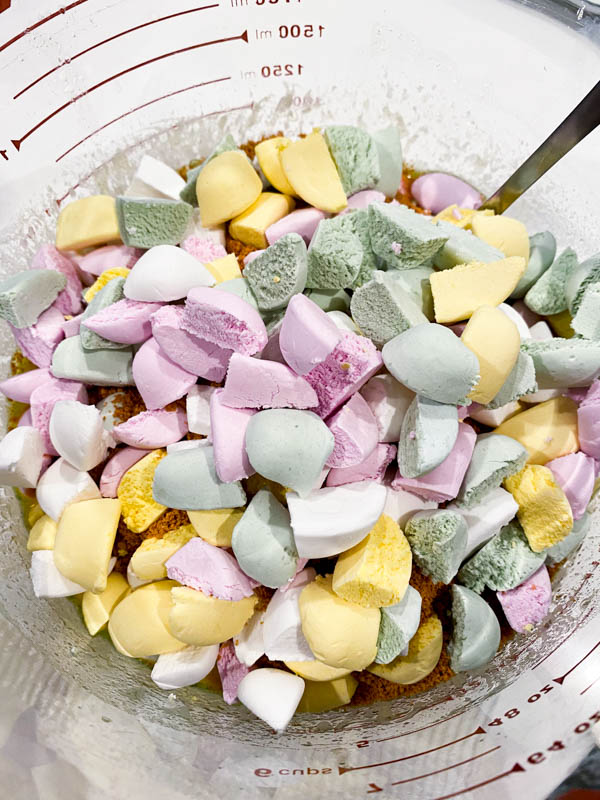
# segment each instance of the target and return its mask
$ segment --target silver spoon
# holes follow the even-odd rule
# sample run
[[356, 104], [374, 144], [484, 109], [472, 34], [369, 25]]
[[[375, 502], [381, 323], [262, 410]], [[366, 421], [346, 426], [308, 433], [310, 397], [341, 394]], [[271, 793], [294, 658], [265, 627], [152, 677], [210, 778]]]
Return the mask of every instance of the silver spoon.
[[480, 209], [491, 209], [497, 214], [501, 214], [558, 161], [600, 124], [600, 83], [599, 81], [585, 97], [538, 148], [510, 177], [496, 192], [483, 202]]

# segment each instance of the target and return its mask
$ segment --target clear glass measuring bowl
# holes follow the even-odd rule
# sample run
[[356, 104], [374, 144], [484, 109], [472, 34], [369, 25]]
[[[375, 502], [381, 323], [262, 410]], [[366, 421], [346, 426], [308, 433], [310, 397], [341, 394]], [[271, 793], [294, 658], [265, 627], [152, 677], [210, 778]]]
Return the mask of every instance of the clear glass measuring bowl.
[[[332, 120], [373, 127], [395, 123], [403, 130], [407, 162], [456, 172], [486, 191], [494, 189], [598, 79], [600, 61], [597, 4], [447, 0], [408, 4], [378, 0], [340, 4], [313, 0], [225, 0], [166, 5], [159, 0], [78, 0], [63, 6], [50, 0], [0, 11], [0, 84], [4, 114], [0, 115], [1, 253], [3, 274], [22, 269], [40, 244], [51, 239], [58, 209], [72, 198], [100, 191], [121, 192], [143, 153], [150, 153], [175, 166], [206, 153], [225, 130], [241, 141], [279, 130], [295, 133]], [[1, 500], [0, 669], [0, 774], [14, 798], [170, 797], [257, 796], [287, 797], [376, 794], [440, 799], [475, 792], [478, 799], [528, 792], [531, 798], [544, 798], [592, 747], [592, 725], [600, 719], [600, 633], [593, 601], [600, 585], [598, 523], [576, 556], [557, 575], [551, 616], [533, 635], [513, 639], [486, 669], [456, 678], [421, 696], [322, 714], [297, 716], [283, 736], [276, 737], [241, 706], [227, 707], [217, 695], [193, 687], [168, 694], [153, 686], [146, 665], [117, 655], [105, 638], [89, 638], [76, 608], [68, 601], [39, 601], [32, 596], [20, 509], [9, 491]], [[531, 230], [553, 229], [561, 246], [572, 245], [583, 258], [597, 250], [599, 139], [596, 133], [513, 207]], [[0, 346], [5, 374], [13, 342], [3, 328]]]

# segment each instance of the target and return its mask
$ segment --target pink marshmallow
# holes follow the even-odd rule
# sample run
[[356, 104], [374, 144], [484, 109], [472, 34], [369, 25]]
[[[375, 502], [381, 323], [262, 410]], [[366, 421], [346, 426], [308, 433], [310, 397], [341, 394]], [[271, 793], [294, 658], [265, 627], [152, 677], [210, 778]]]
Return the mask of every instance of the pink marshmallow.
[[221, 644], [216, 662], [222, 686], [223, 699], [228, 704], [233, 704], [237, 698], [237, 692], [239, 685], [244, 677], [249, 673], [250, 668], [238, 660], [232, 641]]
[[517, 300], [513, 305], [514, 310], [519, 313], [530, 328], [534, 325], [542, 320], [542, 317], [529, 309], [522, 300]]
[[238, 601], [253, 594], [253, 589], [260, 583], [248, 577], [241, 569], [235, 557], [224, 549], [210, 544], [199, 537], [194, 537], [167, 560], [166, 565], [168, 577], [184, 585], [202, 592], [206, 595], [229, 601]]
[[107, 307], [85, 320], [86, 327], [98, 334], [111, 341], [124, 344], [136, 344], [145, 342], [152, 334], [151, 316], [163, 307], [160, 303], [136, 301], [128, 298], [124, 298]]
[[244, 258], [244, 266], [246, 266], [250, 263], [261, 254], [266, 251], [263, 248], [258, 250], [254, 250], [247, 254]]
[[304, 573], [304, 569], [309, 560], [308, 558], [298, 558], [295, 574], [283, 586], [279, 587], [279, 591], [284, 592], [292, 588], [296, 588], [301, 585], [303, 586], [315, 578], [317, 572], [312, 568], [307, 569], [305, 573], [313, 573], [308, 581]]
[[133, 359], [132, 370], [135, 383], [147, 408], [151, 410], [163, 408], [172, 402], [184, 396], [196, 382], [197, 377], [170, 360], [154, 338], [150, 338], [140, 348]]
[[456, 336], [461, 337], [466, 327], [466, 323], [463, 322], [448, 326], [453, 332]]
[[0, 391], [11, 400], [29, 404], [31, 394], [36, 388], [55, 379], [51, 376], [48, 369], [35, 369], [11, 377], [1, 382], [0, 383]]
[[130, 446], [148, 450], [153, 450], [178, 441], [184, 437], [188, 431], [186, 414], [180, 407], [174, 411], [156, 410], [141, 412], [113, 428], [112, 432], [116, 439]]
[[63, 326], [64, 337], [67, 338], [78, 335], [80, 332], [80, 328], [83, 318], [83, 314], [79, 314], [63, 322]]
[[21, 416], [18, 421], [17, 426], [18, 427], [24, 426], [33, 427], [33, 422], [32, 418], [31, 409], [27, 409]]
[[542, 621], [548, 613], [552, 597], [552, 591], [550, 578], [547, 568], [543, 565], [536, 572], [520, 585], [513, 589], [505, 591], [498, 591], [496, 594], [509, 624], [517, 633], [530, 632], [535, 625]]
[[54, 246], [49, 244], [41, 247], [33, 258], [31, 265], [31, 269], [50, 269], [60, 272], [65, 275], [67, 282], [65, 288], [59, 294], [55, 301], [54, 306], [63, 314], [71, 315], [78, 314], [82, 311], [82, 284], [79, 278], [75, 264], [63, 253], [59, 252]]
[[371, 203], [385, 202], [386, 197], [383, 193], [376, 190], [363, 190], [349, 197], [347, 207], [340, 212], [337, 216], [343, 215], [349, 213], [351, 210], [356, 209], [362, 210], [367, 208]]
[[587, 393], [584, 399], [580, 403], [577, 414], [578, 420], [578, 436], [581, 450], [586, 454], [596, 459], [600, 459], [600, 381], [594, 381]]
[[368, 338], [349, 332], [342, 331], [342, 338], [325, 360], [304, 376], [316, 391], [320, 404], [314, 411], [323, 418], [327, 417], [363, 386], [383, 365], [382, 355]]
[[334, 468], [330, 470], [326, 482], [326, 486], [337, 486], [364, 481], [382, 482], [387, 468], [396, 456], [397, 448], [394, 444], [379, 443], [365, 460], [359, 464], [348, 468]]
[[65, 337], [63, 328], [64, 320], [63, 315], [54, 304], [42, 313], [35, 324], [25, 328], [17, 329], [11, 325], [11, 330], [20, 350], [28, 359], [41, 368], [49, 368], [52, 362], [52, 355], [58, 344]]
[[119, 485], [124, 474], [136, 463], [149, 453], [147, 450], [126, 447], [118, 450], [112, 458], [106, 463], [101, 476], [99, 486], [102, 497], [107, 498], [116, 498]]
[[208, 238], [201, 238], [194, 236], [188, 236], [182, 243], [180, 247], [200, 261], [206, 263], [227, 256], [227, 252], [222, 245]]
[[374, 450], [378, 441], [378, 429], [376, 420], [366, 401], [360, 394], [356, 393], [347, 402], [344, 406], [326, 422], [335, 440], [334, 448], [325, 465], [340, 468], [354, 467], [362, 463]]
[[305, 409], [315, 407], [318, 403], [317, 394], [306, 380], [296, 375], [290, 368], [283, 364], [234, 353], [231, 358], [225, 384], [221, 397], [221, 402], [228, 406], [236, 408], [288, 408]]
[[291, 233], [297, 233], [304, 239], [307, 245], [310, 243], [316, 229], [321, 221], [330, 215], [323, 212], [315, 208], [310, 207], [296, 210], [285, 216], [267, 228], [265, 234], [269, 246], [273, 244], [285, 235]]
[[184, 330], [182, 326], [184, 311], [183, 306], [164, 306], [152, 316], [151, 324], [154, 337], [163, 350], [172, 361], [191, 373], [210, 381], [221, 382], [225, 376], [232, 351], [228, 349], [224, 349], [213, 343], [201, 339]]
[[466, 423], [461, 423], [456, 441], [452, 450], [445, 460], [433, 470], [417, 478], [405, 478], [398, 472], [392, 483], [392, 489], [404, 489], [425, 499], [440, 502], [451, 500], [456, 497], [471, 459], [476, 439], [476, 431]]
[[551, 470], [557, 482], [563, 490], [571, 506], [574, 520], [580, 519], [584, 514], [592, 495], [595, 481], [595, 466], [594, 459], [581, 451], [548, 461], [545, 466]]
[[215, 344], [224, 349], [230, 349], [245, 355], [252, 355], [261, 351], [267, 343], [268, 338], [265, 325], [257, 310], [238, 296], [213, 288], [197, 287], [190, 290], [186, 300], [182, 326], [188, 333]]
[[[479, 404], [471, 404], [470, 406], [466, 406], [462, 405], [457, 407], [457, 412], [459, 421], [463, 421], [465, 419], [469, 416], [469, 412], [473, 405], [479, 406]], [[480, 408], [484, 408], [481, 405]]]
[[211, 434], [213, 445], [213, 451], [216, 473], [221, 481], [230, 482], [246, 478], [255, 473], [248, 459], [245, 448], [245, 435], [250, 419], [257, 411], [250, 409], [231, 408], [225, 405], [222, 398], [223, 390], [218, 388], [211, 396], [210, 403], [210, 412]]
[[589, 391], [589, 387], [576, 387], [568, 389], [564, 394], [567, 397], [572, 400], [579, 405], [584, 401]]
[[479, 208], [483, 199], [481, 194], [466, 182], [452, 175], [438, 172], [433, 172], [421, 176], [414, 181], [411, 186], [411, 195], [422, 208], [429, 210], [435, 215], [449, 206], [455, 204], [463, 208]]
[[279, 339], [282, 321], [281, 321], [272, 328], [268, 335], [268, 341], [260, 356], [263, 360], [274, 361], [280, 363], [285, 364], [285, 360], [281, 352], [279, 343]]
[[92, 276], [98, 276], [106, 270], [121, 267], [130, 268], [134, 265], [144, 252], [144, 250], [123, 245], [108, 245], [96, 249], [86, 255], [80, 256], [73, 256], [78, 268]]
[[343, 332], [337, 327], [335, 323], [318, 305], [302, 294], [297, 294], [292, 297], [287, 307], [279, 335], [279, 344], [281, 352], [289, 366], [299, 375], [305, 375], [327, 359], [341, 340]]
[[49, 431], [50, 418], [55, 404], [60, 400], [75, 400], [87, 405], [88, 399], [86, 387], [82, 383], [54, 378], [50, 381], [45, 382], [32, 391], [30, 398], [32, 425], [41, 433], [45, 452], [51, 455], [58, 455], [51, 441]]

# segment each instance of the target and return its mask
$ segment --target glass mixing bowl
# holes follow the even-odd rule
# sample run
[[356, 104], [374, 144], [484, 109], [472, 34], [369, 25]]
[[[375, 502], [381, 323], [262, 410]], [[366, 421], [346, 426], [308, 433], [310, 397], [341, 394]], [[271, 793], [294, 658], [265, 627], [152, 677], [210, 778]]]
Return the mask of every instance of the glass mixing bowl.
[[[360, 124], [368, 128], [396, 123], [404, 134], [406, 160], [415, 166], [454, 171], [487, 192], [494, 190], [598, 80], [600, 61], [597, 4], [447, 0], [405, 3], [382, 0], [322, 3], [317, 0], [223, 0], [198, 7], [189, 2], [165, 9], [163, 1], [79, 0], [64, 6], [51, 0], [0, 12], [0, 76], [4, 108], [0, 146], [2, 231], [0, 250], [3, 275], [24, 268], [39, 245], [52, 239], [57, 212], [68, 200], [96, 192], [120, 193], [144, 152], [177, 166], [206, 153], [226, 130], [242, 141], [280, 130], [293, 134], [330, 121]], [[480, 798], [527, 791], [532, 799], [546, 796], [592, 747], [592, 724], [600, 719], [600, 649], [594, 599], [600, 586], [598, 514], [587, 540], [555, 577], [551, 616], [530, 636], [513, 638], [486, 669], [457, 677], [423, 695], [317, 715], [297, 715], [283, 736], [275, 736], [241, 705], [226, 706], [218, 695], [194, 686], [166, 694], [151, 682], [147, 665], [118, 655], [104, 636], [90, 638], [72, 601], [34, 599], [29, 581], [25, 531], [17, 501], [10, 491], [1, 491], [0, 626], [4, 642], [0, 655], [0, 773], [14, 798], [62, 798], [213, 797], [243, 790], [245, 796], [297, 797], [338, 792], [345, 798], [380, 792], [414, 798], [453, 797], [476, 789]], [[551, 229], [562, 246], [572, 245], [583, 258], [598, 249], [600, 138], [596, 131], [510, 209], [533, 231]], [[13, 342], [4, 327], [1, 332], [2, 369], [6, 375]]]

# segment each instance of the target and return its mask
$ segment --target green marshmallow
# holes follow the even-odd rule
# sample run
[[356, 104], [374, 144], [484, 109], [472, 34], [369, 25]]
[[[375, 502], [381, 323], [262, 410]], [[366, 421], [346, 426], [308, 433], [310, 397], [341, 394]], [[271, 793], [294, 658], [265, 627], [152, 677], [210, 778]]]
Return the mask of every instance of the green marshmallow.
[[403, 289], [392, 273], [377, 270], [373, 273], [373, 277], [370, 281], [354, 291], [351, 301], [351, 313], [354, 320], [364, 334], [368, 336], [379, 348], [399, 334], [414, 326], [428, 322], [413, 296]]
[[504, 527], [466, 562], [458, 573], [458, 581], [479, 594], [487, 587], [494, 591], [506, 591], [514, 588], [522, 583], [542, 566], [546, 557], [546, 552], [537, 553], [533, 552], [519, 523], [515, 520]]
[[600, 374], [600, 343], [586, 339], [577, 338], [565, 339], [556, 337], [548, 340], [526, 340], [521, 343], [521, 350], [529, 354], [534, 362], [537, 382], [540, 390], [573, 387], [589, 386]]
[[400, 133], [396, 127], [391, 126], [372, 134], [378, 153], [380, 172], [380, 177], [375, 185], [375, 189], [382, 192], [388, 197], [394, 197], [398, 191], [402, 180], [403, 164], [403, 154]]
[[186, 203], [166, 199], [150, 198], [134, 198], [122, 196], [116, 198], [116, 206], [119, 229], [123, 243], [129, 246], [148, 249], [158, 245], [178, 245], [182, 239], [192, 214], [192, 206]]
[[244, 506], [246, 502], [246, 494], [239, 481], [224, 483], [218, 478], [215, 467], [212, 447], [206, 446], [171, 453], [160, 461], [155, 471], [153, 481], [153, 496], [155, 501], [170, 508], [185, 510], [209, 510]]
[[85, 350], [81, 343], [81, 337], [77, 335], [68, 338], [60, 342], [53, 354], [51, 372], [55, 377], [104, 386], [118, 386], [135, 385], [132, 372], [133, 352], [132, 348], [121, 350]]
[[314, 412], [289, 409], [268, 409], [257, 413], [251, 418], [246, 431], [246, 451], [252, 467], [262, 476], [294, 490], [302, 497], [308, 495], [317, 483], [327, 460], [333, 451], [334, 437], [323, 421]]
[[374, 187], [381, 177], [380, 171], [378, 149], [374, 139], [365, 131], [354, 126], [334, 125], [324, 129], [323, 134], [332, 157], [336, 165], [346, 195], [352, 195], [361, 190]]
[[380, 609], [381, 615], [377, 643], [377, 654], [374, 663], [388, 664], [405, 651], [408, 647], [410, 641], [419, 627], [422, 602], [419, 592], [413, 587], [409, 585], [400, 603]]
[[400, 269], [410, 269], [423, 264], [429, 258], [435, 255], [447, 241], [448, 235], [429, 219], [402, 205], [379, 203], [374, 203], [368, 207], [370, 235], [373, 250], [387, 265]]
[[44, 269], [31, 269], [22, 271], [8, 277], [0, 283], [0, 317], [19, 329], [28, 327], [36, 323], [39, 316], [44, 311], [53, 303], [58, 295], [66, 287], [66, 276], [56, 270]]
[[429, 322], [435, 319], [433, 298], [430, 281], [430, 276], [434, 271], [433, 267], [427, 265], [424, 265], [408, 270], [402, 270], [392, 269], [388, 270], [388, 274], [396, 280], [402, 289], [410, 293]]
[[492, 401], [485, 406], [489, 409], [497, 409], [526, 395], [534, 393], [538, 390], [538, 385], [536, 381], [536, 372], [533, 359], [528, 353], [520, 351], [515, 364], [504, 383]]
[[600, 284], [590, 284], [585, 290], [577, 311], [571, 322], [571, 327], [576, 334], [585, 338], [597, 341], [600, 340]]
[[344, 290], [324, 290], [312, 289], [305, 291], [305, 294], [323, 310], [327, 312], [330, 311], [336, 311], [349, 312], [351, 299], [349, 294]]
[[406, 478], [415, 478], [427, 473], [439, 465], [450, 453], [456, 441], [458, 433], [458, 414], [456, 406], [442, 404], [418, 395], [416, 395], [408, 408], [402, 423], [398, 451], [398, 464], [401, 475]]
[[518, 442], [510, 437], [493, 433], [486, 433], [478, 436], [476, 441], [471, 460], [456, 500], [457, 505], [469, 508], [479, 503], [494, 489], [500, 486], [504, 479], [520, 471], [523, 467], [528, 457], [527, 450]]
[[367, 210], [361, 209], [355, 209], [335, 217], [332, 223], [338, 226], [342, 231], [357, 236], [363, 248], [361, 264], [357, 275], [350, 288], [358, 288], [370, 280], [374, 271], [378, 268], [378, 260], [372, 248], [370, 238], [368, 214]]
[[408, 522], [405, 528], [405, 535], [411, 547], [414, 560], [424, 574], [430, 577], [433, 581], [448, 584], [457, 573], [466, 553], [468, 536], [466, 521], [459, 512], [443, 509], [417, 512]]
[[436, 226], [449, 238], [442, 248], [434, 255], [433, 260], [436, 267], [441, 270], [450, 269], [458, 265], [474, 262], [490, 263], [505, 258], [502, 252], [476, 236], [470, 231], [464, 230], [448, 222], [439, 221]]
[[569, 279], [578, 266], [576, 253], [570, 248], [568, 248], [556, 258], [552, 264], [526, 293], [524, 299], [525, 304], [533, 311], [541, 315], [552, 315], [567, 310], [568, 304], [566, 290]]
[[543, 551], [546, 556], [546, 564], [553, 565], [559, 563], [577, 549], [583, 541], [590, 530], [592, 517], [587, 511], [580, 519], [574, 521], [572, 530], [567, 537], [551, 547]]
[[251, 305], [258, 310], [259, 308], [257, 300], [252, 291], [247, 281], [244, 277], [240, 277], [221, 282], [218, 285], [218, 289], [236, 295]]
[[250, 577], [271, 588], [279, 588], [294, 576], [297, 567], [298, 555], [287, 509], [268, 490], [260, 490], [252, 499], [239, 522], [235, 526], [232, 537], [232, 549], [241, 569]]
[[450, 656], [450, 668], [457, 673], [474, 670], [490, 662], [496, 653], [500, 644], [501, 634], [500, 624], [491, 607], [480, 597], [469, 589], [459, 585], [452, 585], [452, 606], [453, 636], [448, 648]]
[[308, 249], [308, 274], [306, 284], [307, 288], [326, 289], [343, 289], [351, 286], [359, 273], [363, 257], [363, 249], [359, 237], [343, 228], [335, 218], [322, 220], [319, 224]]
[[263, 251], [258, 256], [248, 263], [244, 270], [244, 276], [257, 301], [260, 310], [270, 312], [284, 308], [295, 294], [300, 293], [304, 290], [307, 278], [307, 249], [304, 239], [296, 233], [290, 233], [285, 235]]
[[510, 296], [512, 300], [522, 299], [532, 286], [551, 265], [555, 258], [557, 246], [555, 238], [552, 233], [545, 231], [529, 237], [530, 247], [530, 254], [528, 263], [525, 272]]
[[81, 322], [80, 333], [81, 345], [86, 350], [94, 350], [111, 349], [118, 350], [127, 349], [128, 345], [113, 342], [88, 329], [84, 324], [84, 320], [96, 314], [105, 308], [123, 299], [125, 279], [122, 277], [117, 277], [108, 282], [100, 291], [96, 293], [82, 315]]
[[187, 175], [186, 186], [181, 190], [180, 195], [181, 200], [195, 207], [198, 206], [196, 191], [196, 182], [198, 176], [206, 164], [218, 155], [224, 152], [229, 151], [237, 150], [238, 148], [231, 135], [227, 134], [216, 146], [207, 158], [199, 165], [188, 171]]
[[574, 315], [578, 310], [584, 295], [586, 289], [589, 285], [600, 283], [600, 252], [586, 260], [574, 269], [568, 280], [566, 290], [566, 294], [569, 310]]

